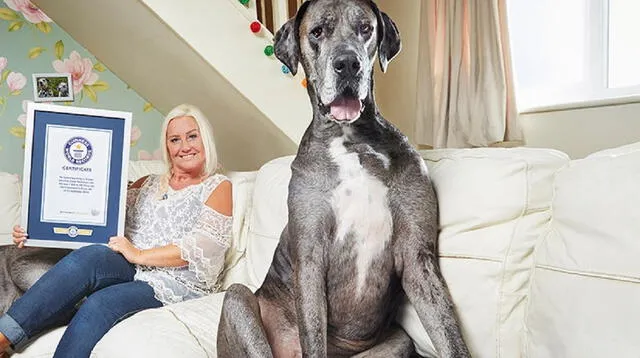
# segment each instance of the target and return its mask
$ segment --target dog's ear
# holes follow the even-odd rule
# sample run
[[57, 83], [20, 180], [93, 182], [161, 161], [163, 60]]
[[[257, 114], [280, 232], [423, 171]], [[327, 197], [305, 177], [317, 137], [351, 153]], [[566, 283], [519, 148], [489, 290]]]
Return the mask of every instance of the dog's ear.
[[291, 73], [295, 76], [297, 72], [301, 54], [299, 42], [299, 35], [298, 31], [300, 22], [311, 0], [302, 3], [301, 7], [297, 11], [296, 16], [288, 20], [276, 33], [274, 37], [274, 54], [283, 64], [287, 66]]
[[388, 64], [401, 50], [401, 42], [399, 30], [396, 25], [387, 14], [379, 10], [376, 5], [372, 3], [372, 7], [377, 17], [378, 25], [378, 55], [381, 68], [384, 73], [386, 71]]

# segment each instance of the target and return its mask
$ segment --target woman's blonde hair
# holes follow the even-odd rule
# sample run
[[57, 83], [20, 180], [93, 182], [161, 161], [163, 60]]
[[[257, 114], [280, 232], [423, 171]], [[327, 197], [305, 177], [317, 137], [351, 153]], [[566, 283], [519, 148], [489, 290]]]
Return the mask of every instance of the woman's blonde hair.
[[172, 166], [167, 146], [167, 131], [170, 121], [179, 117], [192, 117], [195, 121], [198, 127], [203, 144], [205, 157], [205, 164], [203, 172], [201, 174], [204, 179], [209, 176], [215, 174], [218, 169], [218, 159], [214, 136], [212, 128], [208, 119], [198, 107], [188, 104], [180, 104], [172, 109], [165, 117], [161, 130], [160, 139], [160, 144], [162, 148], [162, 158], [166, 168], [166, 172], [162, 178], [159, 195], [164, 195], [168, 188], [168, 182], [172, 174]]

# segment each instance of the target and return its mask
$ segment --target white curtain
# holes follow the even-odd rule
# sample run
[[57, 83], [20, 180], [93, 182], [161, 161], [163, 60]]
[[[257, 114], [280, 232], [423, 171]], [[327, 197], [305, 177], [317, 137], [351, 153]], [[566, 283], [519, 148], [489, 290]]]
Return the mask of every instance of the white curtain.
[[436, 148], [453, 147], [483, 147], [506, 141], [521, 141], [521, 132], [517, 125], [506, 18], [506, 0], [422, 0], [418, 64], [416, 142], [422, 145], [431, 145]]

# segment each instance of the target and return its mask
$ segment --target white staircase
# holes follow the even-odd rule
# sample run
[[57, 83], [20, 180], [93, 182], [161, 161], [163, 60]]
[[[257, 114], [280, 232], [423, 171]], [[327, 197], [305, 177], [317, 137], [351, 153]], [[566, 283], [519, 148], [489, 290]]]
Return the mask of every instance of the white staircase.
[[266, 45], [272, 44], [272, 35], [264, 28], [258, 35], [251, 32], [248, 25], [256, 18], [254, 6], [245, 7], [236, 0], [183, 0], [179, 1], [159, 0], [34, 0], [35, 4], [48, 14], [52, 19], [118, 76], [163, 113], [179, 103], [191, 103], [201, 108], [213, 123], [220, 157], [226, 168], [232, 170], [253, 170], [272, 158], [294, 153], [301, 137], [311, 118], [311, 110], [305, 88], [300, 84], [305, 75], [301, 69], [295, 78], [281, 71], [281, 63], [273, 56], [266, 56], [263, 51]]

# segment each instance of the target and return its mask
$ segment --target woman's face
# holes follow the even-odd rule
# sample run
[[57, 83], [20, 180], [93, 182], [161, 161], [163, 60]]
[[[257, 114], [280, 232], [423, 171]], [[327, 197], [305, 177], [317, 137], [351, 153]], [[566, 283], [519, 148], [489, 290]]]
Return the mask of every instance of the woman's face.
[[167, 141], [166, 143], [171, 163], [174, 171], [189, 172], [199, 175], [203, 172], [205, 164], [205, 154], [204, 147], [198, 126], [194, 118], [190, 116], [185, 116], [172, 119], [169, 123], [167, 129]]

